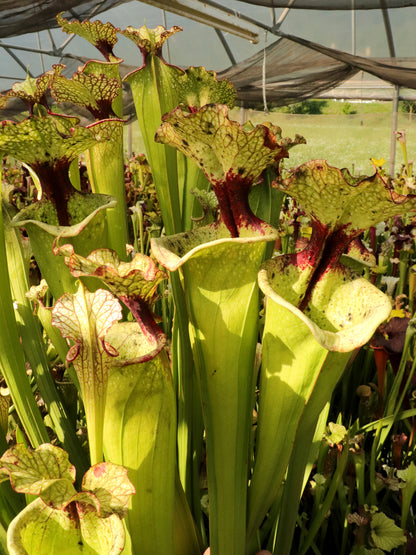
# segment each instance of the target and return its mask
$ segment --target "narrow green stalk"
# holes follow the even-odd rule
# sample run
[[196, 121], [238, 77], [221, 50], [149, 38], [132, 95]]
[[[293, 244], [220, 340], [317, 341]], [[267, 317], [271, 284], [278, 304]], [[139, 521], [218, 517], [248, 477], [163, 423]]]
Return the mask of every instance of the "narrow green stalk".
[[410, 167], [409, 164], [407, 151], [407, 147], [405, 134], [404, 130], [400, 132], [396, 132], [397, 136], [397, 140], [399, 141], [401, 148], [407, 177], [411, 177], [412, 176], [412, 172]]
[[338, 504], [339, 508], [339, 512], [341, 519], [342, 529], [342, 533], [340, 555], [344, 555], [346, 549], [348, 536], [348, 521], [347, 517], [351, 512], [351, 505], [348, 501], [345, 490], [345, 486], [343, 481], [340, 481], [338, 485], [337, 492]]
[[[7, 528], [19, 512], [25, 508], [25, 501], [24, 496], [18, 494], [12, 489], [10, 483], [5, 482], [5, 483], [0, 484], [0, 528]], [[2, 449], [2, 454], [6, 449]]]
[[408, 419], [416, 416], [416, 408], [412, 409], [400, 412], [396, 415], [389, 415], [378, 420], [370, 423], [362, 427], [359, 431], [364, 432], [375, 431], [381, 425], [382, 427], [389, 426], [391, 427], [394, 423], [399, 421]]
[[[2, 482], [0, 485], [0, 536], [3, 528], [7, 530], [10, 523], [13, 519], [25, 506], [25, 499], [23, 495], [19, 494], [13, 490], [9, 482]], [[0, 428], [0, 453], [2, 454], [10, 447], [8, 446], [4, 432]]]
[[[152, 170], [152, 177], [156, 189], [166, 235], [170, 235], [183, 231], [183, 219], [181, 213], [181, 207], [187, 206], [190, 200], [181, 198], [181, 194], [186, 194], [186, 186], [182, 184], [181, 192], [178, 181], [177, 151], [168, 146], [156, 143], [154, 139], [156, 131], [160, 125], [164, 114], [176, 108], [179, 102], [178, 77], [183, 74], [180, 69], [166, 64], [161, 57], [150, 48], [145, 57], [145, 64], [138, 70], [125, 77], [131, 87], [137, 116], [145, 147], [147, 158]], [[194, 422], [193, 413], [193, 362], [188, 330], [189, 326], [185, 303], [185, 299], [179, 276], [172, 274], [170, 279], [175, 306], [175, 327], [177, 335], [174, 345], [173, 372], [177, 386], [178, 408], [178, 454], [179, 474], [189, 502], [193, 499], [190, 490], [192, 480], [193, 456], [194, 449], [190, 422]]]
[[13, 308], [8, 270], [2, 209], [0, 212], [0, 289], [2, 293], [0, 297], [0, 311], [3, 323], [0, 333], [0, 363], [1, 371], [5, 379], [18, 415], [33, 447], [49, 441], [49, 437], [31, 389], [26, 370], [25, 359], [21, 345]]
[[[299, 528], [303, 539], [306, 536], [307, 532], [304, 522], [301, 517], [302, 516], [298, 516], [297, 519], [297, 525]], [[317, 546], [315, 542], [312, 542], [310, 549], [314, 554], [315, 555], [323, 555], [322, 553]], [[276, 552], [274, 552], [274, 555], [276, 555]]]
[[349, 450], [348, 449], [348, 440], [343, 448], [342, 454], [338, 462], [336, 470], [334, 474], [331, 478], [330, 485], [324, 500], [320, 508], [320, 511], [313, 520], [311, 524], [307, 535], [304, 542], [303, 542], [299, 551], [299, 555], [305, 555], [312, 544], [330, 508], [342, 479], [343, 475], [348, 459]]
[[416, 491], [416, 468], [413, 462], [404, 470], [398, 471], [398, 477], [405, 480], [404, 486], [401, 492], [402, 493], [401, 506], [401, 528], [408, 531], [410, 535], [414, 533], [414, 521], [412, 517], [411, 504], [414, 495]]
[[201, 464], [203, 459], [204, 437], [204, 427], [200, 393], [196, 375], [194, 373], [193, 378], [193, 408], [191, 420], [192, 430], [191, 442], [192, 458], [192, 465], [190, 494], [192, 498], [190, 504], [195, 523], [202, 539], [203, 545], [208, 545], [207, 531], [201, 504]]
[[361, 452], [354, 455], [353, 459], [355, 468], [356, 478], [356, 485], [358, 502], [359, 506], [363, 506], [365, 502], [366, 491], [365, 484], [365, 452], [363, 449]]
[[200, 555], [202, 549], [201, 540], [195, 527], [195, 523], [188, 505], [178, 474], [176, 472], [175, 487], [175, 503], [174, 526], [174, 551], [175, 555]]
[[276, 177], [274, 170], [267, 168], [263, 175], [263, 181], [254, 187], [250, 192], [249, 198], [250, 206], [254, 213], [262, 220], [277, 228], [279, 226], [280, 218], [280, 211], [285, 195], [282, 191], [273, 187], [272, 182]]
[[315, 430], [313, 440], [310, 447], [307, 462], [305, 466], [305, 469], [302, 487], [302, 493], [306, 486], [313, 468], [316, 463], [320, 448], [322, 444], [322, 439], [324, 435], [328, 420], [328, 416], [330, 408], [330, 402], [328, 401], [323, 409], [320, 414], [318, 420]]
[[381, 449], [380, 440], [382, 429], [381, 424], [377, 429], [374, 437], [372, 446], [371, 450], [369, 468], [368, 470], [369, 474], [369, 483], [370, 489], [367, 498], [367, 504], [377, 506], [377, 496], [376, 473], [376, 467], [378, 451]]
[[7, 547], [7, 536], [6, 531], [1, 525], [0, 527], [0, 555], [8, 555], [9, 553]]
[[139, 231], [140, 243], [140, 251], [139, 251], [137, 247], [135, 251], [143, 253], [141, 254], [147, 254], [147, 248], [145, 251], [144, 240], [144, 228], [143, 213], [140, 206], [139, 207], [138, 214], [139, 226], [138, 233]]
[[183, 231], [192, 229], [193, 225], [192, 217], [193, 218], [203, 215], [195, 196], [190, 192], [195, 189], [208, 191], [210, 187], [209, 181], [194, 161], [186, 157], [181, 153], [178, 152], [178, 170], [182, 165], [183, 169], [182, 183], [180, 181], [179, 193], [182, 200], [181, 204], [182, 224], [182, 229]]
[[185, 307], [185, 297], [179, 275], [173, 271], [170, 275], [170, 281], [175, 302], [175, 311], [173, 329], [172, 354], [172, 370], [175, 381], [177, 400], [177, 433], [178, 467], [180, 479], [189, 503], [196, 509], [196, 517], [200, 512], [200, 502], [193, 499], [193, 494], [199, 497], [199, 491], [194, 491], [192, 485], [195, 480], [194, 475], [199, 476], [199, 470], [202, 445], [197, 446], [198, 439], [202, 436], [203, 425], [200, 405], [194, 401], [199, 398], [199, 392], [195, 392], [198, 387], [195, 374], [191, 344], [188, 331], [189, 323], [188, 317]]
[[[255, 215], [277, 229], [279, 228], [281, 208], [285, 197], [284, 193], [276, 188], [272, 187], [272, 181], [276, 177], [274, 169], [267, 168], [263, 175], [263, 181], [252, 189], [249, 196], [249, 203]], [[272, 258], [275, 246], [273, 242], [267, 243], [265, 259]]]
[[[273, 505], [270, 510], [269, 514], [269, 518], [273, 524], [267, 545], [267, 549], [272, 552], [275, 550], [276, 543], [277, 539], [277, 534], [279, 522], [282, 506], [281, 502], [283, 493], [283, 488], [281, 488], [278, 493], [278, 495]], [[252, 549], [250, 545], [247, 550], [248, 553], [256, 552]], [[264, 527], [263, 524], [261, 531]]]
[[29, 288], [29, 282], [27, 266], [18, 236], [18, 231], [10, 225], [11, 219], [6, 206], [4, 212], [4, 227], [8, 265], [12, 296], [17, 305], [17, 309], [15, 313], [19, 331], [26, 356], [35, 375], [40, 392], [53, 423], [55, 432], [70, 456], [72, 463], [76, 465], [80, 475], [84, 474], [87, 469], [86, 457], [69, 419], [50, 371], [43, 340], [39, 326], [39, 322], [35, 318], [30, 301], [25, 295]]
[[[411, 358], [414, 337], [416, 330], [413, 319], [411, 320], [406, 332], [405, 342], [400, 363], [399, 370], [390, 389], [388, 398], [385, 409], [385, 415], [394, 416], [386, 420], [387, 425], [383, 426], [380, 430], [380, 436], [378, 444], [378, 453], [380, 452], [389, 434], [391, 429], [401, 410], [405, 394], [411, 382], [414, 373], [416, 369], [416, 358], [412, 363], [411, 369], [406, 378], [406, 382], [404, 388], [402, 385], [407, 367], [407, 363]], [[380, 429], [377, 427], [376, 430]]]
[[408, 280], [409, 265], [410, 251], [401, 251], [399, 257], [400, 260], [399, 265], [399, 281], [396, 287], [396, 295], [402, 295], [406, 289], [407, 284]]
[[163, 220], [167, 236], [180, 232], [182, 228], [177, 171], [177, 153], [170, 147], [155, 143], [154, 138], [156, 131], [162, 120], [162, 116], [176, 107], [178, 103], [178, 98], [173, 76], [181, 71], [177, 68], [167, 65], [158, 56], [148, 53], [146, 60], [146, 65], [126, 78], [132, 89], [134, 103], [139, 124], [145, 145], [147, 158], [152, 169], [152, 175], [161, 209]]
[[416, 266], [412, 265], [409, 269], [408, 285], [409, 289], [408, 297], [409, 299], [409, 310], [412, 315], [413, 315], [415, 311], [415, 307], [416, 285]]

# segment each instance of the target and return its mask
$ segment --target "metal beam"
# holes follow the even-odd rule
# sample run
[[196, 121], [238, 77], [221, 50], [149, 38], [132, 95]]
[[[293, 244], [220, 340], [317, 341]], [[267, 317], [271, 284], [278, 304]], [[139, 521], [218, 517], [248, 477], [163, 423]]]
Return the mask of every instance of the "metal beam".
[[291, 7], [292, 7], [295, 1], [296, 0], [290, 0], [287, 6], [283, 11], [279, 17], [277, 21], [275, 21], [275, 13], [273, 8], [273, 24], [272, 28], [274, 32], [278, 31], [286, 18], [289, 15]]
[[390, 57], [395, 58], [396, 56], [392, 30], [389, 16], [387, 8], [386, 9], [384, 0], [380, 0], [381, 9], [385, 28], [387, 41], [389, 49]]
[[230, 60], [232, 65], [236, 65], [236, 60], [233, 55], [232, 51], [227, 42], [222, 31], [216, 28], [215, 29], [216, 33], [226, 52]]
[[[400, 91], [400, 87], [396, 85], [394, 91], [392, 111], [392, 121], [391, 140], [390, 151], [389, 172], [390, 176], [394, 177], [395, 170], [396, 150], [396, 135], [398, 120], [398, 111]], [[396, 56], [392, 30], [389, 15], [384, 0], [380, 0], [380, 4], [385, 28], [390, 57], [395, 58]]]
[[28, 67], [23, 64], [23, 63], [13, 51], [11, 48], [6, 45], [4, 45], [0, 40], [0, 47], [2, 47], [16, 62], [25, 72], [27, 74], [31, 77], [33, 77], [32, 73], [29, 71]]
[[0, 46], [4, 48], [4, 49], [8, 49], [22, 51], [47, 55], [54, 56], [60, 56], [61, 54], [59, 50], [57, 51], [41, 49], [39, 48], [27, 47], [5, 43], [4, 44], [1, 40], [0, 42]]
[[[257, 43], [259, 39], [257, 29], [247, 25], [243, 25], [243, 19], [230, 10], [224, 8], [223, 6], [221, 11], [217, 6], [212, 6], [212, 2], [203, 2], [192, 0], [141, 0], [142, 2], [201, 23], [235, 35], [250, 41], [250, 42]], [[248, 18], [244, 18], [246, 22]]]
[[[228, 8], [221, 4], [213, 0], [204, 0], [204, 4], [215, 8], [226, 14], [228, 16], [232, 16], [238, 18], [238, 20], [243, 21], [270, 32], [273, 33], [273, 28], [268, 25], [264, 24], [264, 23], [244, 14], [234, 9]], [[291, 4], [296, 0], [290, 0]]]

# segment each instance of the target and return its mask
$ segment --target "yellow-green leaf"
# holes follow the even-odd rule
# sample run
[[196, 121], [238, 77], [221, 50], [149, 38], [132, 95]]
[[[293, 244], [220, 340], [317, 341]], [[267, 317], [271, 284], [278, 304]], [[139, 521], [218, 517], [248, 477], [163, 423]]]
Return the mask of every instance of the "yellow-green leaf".
[[104, 56], [109, 61], [113, 61], [117, 59], [113, 53], [113, 48], [118, 40], [117, 33], [120, 29], [115, 27], [110, 23], [105, 23], [105, 24], [98, 20], [93, 22], [86, 20], [82, 22], [75, 20], [70, 22], [62, 16], [62, 11], [56, 18], [63, 31], [68, 34], [75, 34], [84, 38], [96, 47]]
[[122, 35], [131, 40], [143, 51], [150, 53], [158, 54], [160, 51], [164, 43], [169, 37], [178, 32], [182, 31], [182, 28], [178, 26], [174, 26], [169, 30], [160, 25], [153, 29], [148, 29], [145, 25], [138, 29], [137, 29], [129, 25], [124, 31], [120, 31]]
[[227, 80], [218, 81], [216, 73], [212, 71], [208, 71], [203, 67], [190, 67], [179, 77], [179, 81], [181, 88], [181, 102], [186, 106], [194, 108], [199, 108], [210, 103], [226, 104], [231, 110], [233, 108], [236, 96], [236, 92], [234, 86]]
[[7, 544], [10, 555], [37, 555], [47, 553], [58, 553], [62, 555], [118, 555], [122, 551], [125, 541], [124, 525], [116, 514], [104, 519], [99, 517], [94, 509], [88, 506], [78, 506], [76, 511], [67, 511], [57, 510], [46, 506], [40, 498], [28, 505], [12, 522], [7, 533]]
[[394, 549], [405, 544], [407, 540], [403, 530], [396, 525], [393, 520], [389, 518], [382, 512], [378, 512], [372, 516], [370, 524], [371, 528], [370, 536], [375, 546], [387, 552], [391, 552]]
[[9, 91], [7, 91], [5, 95], [0, 95], [0, 108], [5, 108], [8, 100], [14, 97], [20, 98], [29, 108], [30, 113], [32, 110], [34, 105], [37, 103], [46, 104], [46, 93], [54, 74], [54, 70], [49, 70], [36, 78], [30, 77], [29, 74], [23, 82], [14, 83]]
[[84, 476], [82, 484], [82, 489], [92, 493], [96, 496], [100, 504], [100, 508], [99, 515], [104, 518], [116, 513], [122, 518], [126, 515], [128, 508], [131, 495], [135, 493], [135, 489], [128, 478], [127, 469], [122, 466], [108, 462], [104, 463], [99, 463], [90, 468]]
[[196, 161], [212, 183], [221, 185], [233, 175], [238, 175], [242, 179], [246, 178], [253, 184], [262, 171], [276, 159], [282, 153], [278, 146], [274, 136], [267, 126], [258, 125], [250, 132], [244, 132], [239, 123], [228, 119], [229, 108], [225, 105], [206, 105], [197, 111], [189, 114], [177, 109], [164, 117], [164, 122], [159, 128], [156, 135], [156, 141], [173, 146]]
[[148, 303], [152, 303], [155, 299], [157, 288], [160, 282], [167, 278], [166, 273], [159, 269], [151, 258], [140, 253], [136, 254], [131, 262], [122, 262], [115, 251], [108, 249], [98, 249], [92, 252], [86, 257], [82, 257], [75, 253], [72, 245], [68, 244], [57, 248], [55, 252], [66, 256], [66, 261], [74, 277], [87, 276], [93, 276], [98, 277], [117, 295], [136, 297]]
[[[60, 448], [49, 444], [43, 444], [33, 451], [22, 444], [17, 444], [5, 452], [0, 460], [0, 473], [4, 475], [8, 474], [13, 488], [18, 492], [34, 495], [42, 495], [42, 492], [55, 486], [62, 491], [65, 490], [66, 500], [70, 491], [70, 496], [76, 492], [72, 485], [75, 480], [75, 468], [69, 461], [68, 454]], [[64, 496], [57, 494], [61, 501]], [[48, 494], [49, 500], [52, 496]], [[68, 488], [66, 484], [70, 484]]]
[[68, 79], [60, 74], [60, 71], [55, 74], [51, 87], [51, 93], [58, 102], [70, 102], [77, 105], [86, 107], [97, 119], [102, 119], [115, 116], [111, 107], [113, 101], [118, 95], [121, 87], [119, 79], [115, 78], [111, 78], [104, 73], [91, 73], [87, 74], [80, 70], [73, 74], [72, 78]]
[[344, 228], [347, 235], [357, 235], [362, 231], [393, 216], [416, 210], [416, 195], [402, 195], [389, 188], [388, 184], [378, 172], [370, 177], [354, 177], [345, 169], [339, 169], [331, 166], [324, 160], [313, 160], [302, 165], [295, 169], [291, 176], [281, 182], [276, 183], [277, 187], [293, 197], [313, 220], [317, 221], [333, 230]]

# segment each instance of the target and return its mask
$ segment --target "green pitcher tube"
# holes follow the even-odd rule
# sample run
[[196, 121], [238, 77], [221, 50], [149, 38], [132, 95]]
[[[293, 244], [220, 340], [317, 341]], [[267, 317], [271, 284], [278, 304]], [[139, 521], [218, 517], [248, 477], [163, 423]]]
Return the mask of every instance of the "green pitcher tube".
[[289, 272], [286, 257], [282, 256], [265, 262], [259, 274], [260, 288], [266, 296], [266, 317], [263, 340], [258, 422], [256, 441], [256, 461], [250, 487], [248, 531], [249, 536], [255, 532], [277, 495], [289, 462], [301, 418], [312, 398], [318, 397], [314, 387], [325, 388], [321, 401], [321, 407], [315, 410], [314, 417], [316, 421], [325, 403], [331, 396], [334, 385], [331, 380], [322, 381], [318, 378], [325, 367], [332, 366], [338, 379], [349, 358], [346, 354], [363, 345], [370, 339], [375, 330], [390, 314], [391, 308], [389, 298], [363, 278], [349, 279], [343, 268], [338, 267], [327, 273], [315, 286], [307, 309], [303, 313], [297, 306], [303, 287], [299, 283], [307, 283], [307, 272], [293, 266]]
[[104, 448], [106, 459], [126, 467], [137, 494], [131, 498], [129, 511], [126, 518], [127, 528], [131, 536], [132, 550], [134, 554], [155, 553], [162, 555], [171, 555], [174, 538], [174, 512], [176, 457], [176, 404], [168, 358], [164, 351], [150, 361], [112, 369], [109, 375], [109, 385], [104, 418]]
[[203, 228], [191, 232], [152, 241], [152, 251], [160, 263], [171, 271], [181, 268], [190, 322], [190, 334], [201, 391], [206, 437], [209, 497], [210, 501], [210, 546], [212, 555], [236, 555], [244, 552], [249, 451], [249, 440], [251, 431], [255, 381], [254, 360], [258, 338], [259, 292], [256, 280], [257, 270], [263, 259], [267, 239], [274, 240], [276, 236], [273, 229], [266, 225], [262, 233], [232, 240], [223, 225]]

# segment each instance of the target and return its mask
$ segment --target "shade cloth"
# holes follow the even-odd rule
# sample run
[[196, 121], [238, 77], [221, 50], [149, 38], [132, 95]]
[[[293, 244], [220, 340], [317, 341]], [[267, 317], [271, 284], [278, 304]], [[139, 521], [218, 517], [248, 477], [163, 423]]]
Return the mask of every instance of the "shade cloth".
[[0, 38], [4, 38], [58, 27], [56, 17], [57, 13], [70, 10], [76, 8], [76, 15], [78, 19], [82, 20], [88, 17], [93, 13], [96, 15], [125, 2], [127, 0], [91, 0], [87, 1], [77, 0], [40, 0], [36, 1], [26, 0], [0, 0]]
[[409, 63], [406, 67], [406, 59], [385, 61], [375, 58], [366, 58], [326, 47], [292, 35], [281, 34], [280, 38], [264, 50], [218, 74], [221, 77], [228, 78], [237, 88], [238, 98], [249, 103], [262, 101], [265, 92], [267, 101], [272, 101], [277, 105], [284, 105], [317, 96], [324, 91], [331, 89], [348, 79], [361, 70], [392, 84], [416, 90], [416, 69]]
[[362, 10], [386, 8], [399, 8], [416, 6], [416, 0], [239, 0], [240, 2], [248, 4], [268, 7], [283, 8], [289, 7], [293, 9], [336, 10]]

